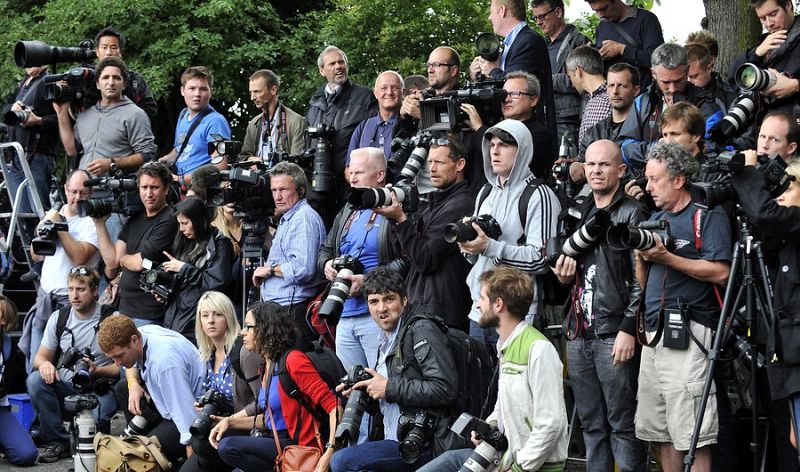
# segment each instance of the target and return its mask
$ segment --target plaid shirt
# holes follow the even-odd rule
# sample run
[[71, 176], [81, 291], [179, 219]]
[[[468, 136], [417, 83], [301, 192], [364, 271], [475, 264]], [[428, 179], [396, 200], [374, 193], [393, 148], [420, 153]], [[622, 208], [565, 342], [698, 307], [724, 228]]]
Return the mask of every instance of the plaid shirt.
[[597, 123], [611, 115], [611, 109], [607, 92], [607, 85], [605, 81], [601, 86], [593, 92], [589, 93], [589, 98], [585, 107], [579, 130], [579, 143], [582, 139], [586, 131]]

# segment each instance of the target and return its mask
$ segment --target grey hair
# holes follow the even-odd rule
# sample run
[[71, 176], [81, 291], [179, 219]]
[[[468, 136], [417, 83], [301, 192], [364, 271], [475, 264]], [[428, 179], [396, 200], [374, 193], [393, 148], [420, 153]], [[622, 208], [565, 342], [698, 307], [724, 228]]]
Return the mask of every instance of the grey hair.
[[515, 79], [524, 79], [526, 82], [526, 93], [527, 93], [533, 96], [539, 97], [541, 93], [541, 88], [539, 79], [534, 75], [530, 73], [523, 71], [514, 71], [507, 74], [506, 80]]
[[361, 147], [353, 150], [350, 155], [351, 157], [357, 153], [363, 155], [373, 164], [377, 165], [378, 169], [385, 170], [387, 166], [387, 162], [382, 148], [372, 147]]
[[653, 68], [659, 66], [661, 66], [669, 70], [673, 70], [681, 66], [687, 67], [688, 65], [687, 53], [683, 46], [673, 43], [664, 43], [656, 48], [651, 55], [651, 64]]
[[565, 64], [568, 71], [574, 71], [577, 67], [581, 67], [584, 72], [590, 75], [603, 75], [603, 59], [598, 50], [588, 45], [578, 47], [571, 51], [567, 57]]
[[393, 70], [388, 70], [381, 72], [376, 78], [375, 85], [377, 88], [377, 83], [380, 77], [384, 74], [392, 74], [396, 76], [400, 83], [401, 93], [405, 86], [405, 85], [403, 77], [397, 72]]
[[296, 164], [286, 161], [281, 161], [269, 170], [270, 178], [282, 175], [287, 175], [291, 177], [299, 194], [303, 197], [306, 193], [307, 187], [307, 178], [302, 168]]
[[698, 173], [699, 165], [697, 159], [676, 143], [657, 142], [651, 148], [647, 154], [646, 162], [653, 160], [665, 163], [671, 179], [679, 176], [685, 176], [687, 184], [695, 181]]
[[333, 45], [329, 45], [320, 53], [318, 57], [317, 64], [319, 68], [323, 67], [324, 63], [324, 56], [332, 52], [338, 52], [342, 57], [345, 63], [348, 64], [348, 60], [346, 54], [342, 50], [337, 47]]

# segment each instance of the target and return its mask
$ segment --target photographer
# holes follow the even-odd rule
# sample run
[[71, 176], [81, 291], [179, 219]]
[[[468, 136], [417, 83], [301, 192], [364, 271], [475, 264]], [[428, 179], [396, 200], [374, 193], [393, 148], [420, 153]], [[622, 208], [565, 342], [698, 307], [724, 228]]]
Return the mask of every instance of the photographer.
[[[635, 277], [635, 264], [631, 250], [610, 247], [604, 236], [575, 258], [561, 254], [553, 270], [563, 285], [575, 285], [571, 311], [567, 314], [569, 331], [575, 336], [568, 336], [567, 361], [570, 382], [586, 446], [587, 471], [611, 471], [615, 462], [625, 471], [645, 470], [646, 448], [635, 436], [634, 427], [637, 370], [635, 320], [641, 289]], [[626, 171], [619, 147], [608, 139], [593, 142], [586, 150], [584, 168], [593, 196], [580, 207], [581, 219], [576, 228], [581, 228], [601, 211], [607, 214], [612, 224], [621, 223], [636, 225], [647, 216], [635, 199], [626, 195], [620, 182]]]
[[189, 340], [194, 342], [195, 318], [198, 300], [202, 294], [212, 291], [224, 292], [233, 280], [232, 266], [233, 262], [233, 249], [230, 241], [211, 225], [210, 212], [204, 201], [198, 197], [191, 196], [177, 203], [174, 210], [179, 229], [170, 252], [165, 254], [169, 260], [162, 263], [161, 268], [168, 273], [171, 280], [169, 286], [171, 294], [163, 300], [166, 304], [163, 326], [186, 336]]
[[203, 392], [203, 383], [206, 377], [206, 368], [196, 347], [179, 334], [160, 326], [150, 325], [138, 328], [128, 316], [114, 314], [108, 317], [99, 325], [98, 342], [102, 351], [118, 365], [125, 367], [125, 377], [116, 384], [114, 393], [130, 429], [134, 415], [141, 421], [135, 424], [138, 434], [157, 437], [162, 451], [175, 467], [192, 453], [190, 426], [197, 415], [193, 403]]
[[[64, 397], [89, 389], [90, 381], [104, 377], [119, 378], [119, 369], [102, 353], [98, 343], [98, 329], [101, 319], [100, 306], [97, 302], [99, 276], [94, 269], [79, 266], [69, 270], [68, 281], [70, 306], [53, 313], [47, 323], [40, 347], [33, 360], [33, 370], [27, 378], [27, 389], [41, 426], [41, 440], [47, 445], [39, 457], [39, 462], [48, 463], [70, 456], [69, 433], [63, 428], [61, 415]], [[97, 430], [109, 434], [111, 419], [118, 407], [112, 392], [109, 390], [102, 394], [98, 391], [99, 408]], [[73, 365], [61, 365], [67, 360], [65, 354], [76, 349], [88, 364], [88, 371], [77, 370], [78, 363], [73, 360]], [[91, 354], [92, 358], [85, 358], [86, 353]]]
[[450, 327], [469, 332], [469, 322], [467, 316], [471, 307], [471, 300], [466, 280], [470, 266], [456, 246], [444, 240], [446, 226], [470, 214], [474, 204], [464, 177], [467, 149], [456, 133], [449, 133], [432, 140], [427, 160], [433, 185], [437, 190], [429, 195], [429, 205], [418, 214], [406, 214], [394, 196], [391, 206], [375, 209], [378, 213], [393, 221], [393, 232], [410, 264], [410, 269], [407, 280], [409, 302], [417, 309], [439, 315]]
[[[507, 438], [507, 450], [501, 452], [499, 471], [562, 471], [567, 457], [568, 438], [567, 420], [562, 378], [562, 364], [554, 347], [545, 336], [527, 323], [525, 319], [534, 294], [534, 287], [528, 274], [509, 267], [498, 267], [480, 275], [481, 296], [477, 303], [482, 327], [495, 329], [499, 337], [500, 368], [498, 398], [493, 410], [485, 421]], [[474, 451], [470, 449], [448, 451], [421, 469], [422, 472], [458, 471]], [[472, 440], [477, 446], [481, 440], [472, 432]], [[496, 457], [486, 457], [487, 462]]]
[[[639, 377], [638, 402], [635, 420], [637, 439], [659, 444], [664, 470], [675, 471], [683, 469], [683, 458], [689, 447], [695, 422], [695, 400], [707, 375], [709, 363], [706, 354], [711, 344], [720, 309], [715, 286], [727, 282], [731, 254], [731, 234], [727, 216], [719, 206], [709, 211], [693, 207], [688, 185], [697, 177], [698, 161], [676, 143], [657, 143], [649, 151], [646, 165], [647, 189], [660, 211], [651, 216], [649, 221], [669, 221], [671, 237], [676, 241], [671, 253], [665, 246], [661, 237], [656, 236], [655, 246], [647, 250], [636, 250], [637, 277], [644, 290], [644, 308], [637, 318], [637, 330], [646, 332], [647, 339], [640, 339], [646, 346], [642, 351]], [[716, 397], [712, 395], [708, 401], [697, 445], [695, 467], [709, 470], [711, 463], [710, 445], [716, 444], [718, 430]], [[669, 331], [661, 335], [666, 320], [670, 320]]]
[[25, 320], [22, 337], [20, 341], [20, 348], [27, 357], [29, 371], [34, 356], [38, 351], [46, 323], [51, 313], [68, 304], [67, 276], [72, 267], [79, 266], [96, 267], [98, 258], [98, 238], [91, 218], [78, 216], [78, 202], [90, 196], [92, 191], [82, 185], [90, 176], [85, 170], [74, 170], [68, 176], [64, 188], [68, 202], [58, 210], [50, 210], [39, 224], [39, 229], [50, 223], [67, 223], [68, 231], [52, 229], [47, 236], [50, 249], [54, 248], [54, 254], [47, 256], [38, 256], [31, 247], [32, 259], [37, 262], [43, 260], [42, 273], [35, 303]]
[[[375, 470], [411, 471], [424, 464], [445, 451], [455, 447], [463, 447], [464, 442], [449, 430], [453, 418], [450, 409], [457, 396], [457, 372], [446, 336], [435, 322], [425, 317], [417, 317], [408, 304], [404, 279], [398, 272], [384, 266], [375, 269], [365, 276], [362, 292], [366, 295], [371, 316], [382, 332], [376, 369], [365, 369], [371, 378], [357, 382], [345, 395], [349, 395], [352, 390], [362, 390], [371, 398], [378, 401], [383, 415], [384, 439], [351, 446], [336, 452], [331, 461], [332, 472]], [[423, 443], [416, 442], [420, 455], [414, 460], [401, 454], [401, 442], [423, 437]], [[426, 418], [425, 425], [412, 439], [409, 427], [401, 427], [409, 422], [416, 424], [415, 417], [421, 414]]]
[[131, 217], [125, 224], [116, 243], [112, 242], [106, 223], [106, 218], [94, 218], [101, 252], [105, 265], [105, 275], [112, 280], [121, 272], [119, 283], [118, 302], [119, 312], [133, 317], [139, 326], [160, 322], [164, 315], [162, 305], [150, 294], [143, 291], [139, 283], [142, 270], [151, 270], [159, 263], [167, 260], [164, 251], [170, 250], [170, 245], [176, 234], [178, 225], [172, 209], [167, 204], [166, 200], [171, 181], [171, 174], [164, 164], [157, 163], [149, 163], [137, 170], [137, 182], [139, 189], [139, 196], [145, 208], [144, 212]]
[[[779, 155], [786, 163], [790, 162], [792, 158], [796, 156], [800, 142], [800, 126], [791, 113], [778, 111], [767, 114], [762, 122], [758, 133], [757, 148], [756, 150], [757, 154], [770, 156], [775, 155]], [[753, 151], [745, 151], [746, 154], [752, 157]]]

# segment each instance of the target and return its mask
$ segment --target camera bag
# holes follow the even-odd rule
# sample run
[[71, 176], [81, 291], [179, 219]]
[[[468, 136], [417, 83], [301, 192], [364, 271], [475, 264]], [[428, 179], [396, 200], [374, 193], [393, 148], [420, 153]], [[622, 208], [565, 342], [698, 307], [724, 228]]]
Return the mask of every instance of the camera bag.
[[161, 472], [170, 470], [172, 466], [162, 452], [159, 440], [154, 436], [148, 437], [136, 435], [124, 438], [102, 433], [96, 433], [93, 443], [96, 454], [96, 471], [101, 472]]

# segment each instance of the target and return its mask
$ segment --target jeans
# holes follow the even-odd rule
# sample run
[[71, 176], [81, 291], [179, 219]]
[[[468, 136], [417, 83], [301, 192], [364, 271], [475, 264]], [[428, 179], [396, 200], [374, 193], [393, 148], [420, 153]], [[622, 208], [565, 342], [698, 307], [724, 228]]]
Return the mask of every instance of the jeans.
[[17, 420], [10, 410], [10, 407], [0, 407], [0, 430], [2, 433], [0, 436], [0, 450], [11, 464], [18, 466], [30, 466], [35, 464], [38, 452], [29, 434]]
[[483, 342], [493, 359], [496, 358], [497, 352], [497, 343], [499, 339], [499, 336], [497, 332], [494, 328], [483, 328], [476, 322], [470, 319], [469, 336], [481, 342]]
[[30, 357], [26, 361], [26, 368], [28, 373], [33, 372], [32, 364], [34, 358], [40, 347], [44, 332], [44, 327], [38, 329], [33, 322], [31, 325], [30, 350]]
[[[30, 191], [34, 184], [41, 201], [44, 210], [47, 211], [50, 207], [50, 182], [54, 169], [54, 156], [38, 153], [33, 155], [29, 162], [29, 164], [33, 178], [33, 183], [28, 183], [27, 187]], [[25, 176], [20, 167], [13, 166], [9, 166], [9, 175], [5, 178], [12, 195], [16, 195], [17, 191]], [[34, 205], [29, 193], [26, 191], [26, 197], [20, 201], [19, 211], [24, 212], [33, 212]], [[15, 164], [19, 159], [15, 158]]]
[[[243, 472], [268, 472], [273, 470], [278, 451], [270, 430], [265, 437], [235, 436], [225, 437], [220, 441], [218, 451], [220, 458], [227, 464], [234, 467]], [[277, 432], [282, 447], [292, 444], [286, 430]]]
[[[62, 404], [65, 397], [76, 394], [75, 388], [63, 381], [58, 380], [50, 384], [46, 384], [37, 370], [29, 374], [26, 381], [28, 394], [30, 395], [32, 405], [39, 419], [42, 440], [47, 443], [52, 442], [64, 442], [69, 441], [69, 433], [64, 429], [62, 419]], [[102, 395], [97, 395], [99, 404], [94, 416], [99, 425], [108, 424], [118, 408], [112, 391]]]
[[[459, 449], [455, 450], [447, 451], [418, 470], [418, 472], [446, 472], [450, 471], [454, 472], [458, 472], [466, 461], [474, 451], [474, 449]], [[491, 467], [485, 470], [489, 471], [497, 470]]]
[[637, 383], [637, 367], [635, 358], [613, 367], [611, 353], [616, 339], [612, 337], [607, 339], [587, 339], [581, 338], [568, 342], [567, 351], [568, 372], [586, 447], [587, 472], [613, 470], [615, 459], [621, 472], [646, 470], [646, 451], [644, 443], [636, 438], [634, 421], [636, 405]]
[[332, 457], [330, 466], [332, 472], [394, 472], [413, 471], [430, 461], [432, 457], [430, 449], [423, 452], [415, 464], [407, 464], [401, 458], [398, 441], [389, 440], [378, 440], [345, 448], [334, 453]]
[[131, 317], [132, 320], [137, 328], [157, 323], [155, 322], [157, 321], [153, 320], [136, 318]]

